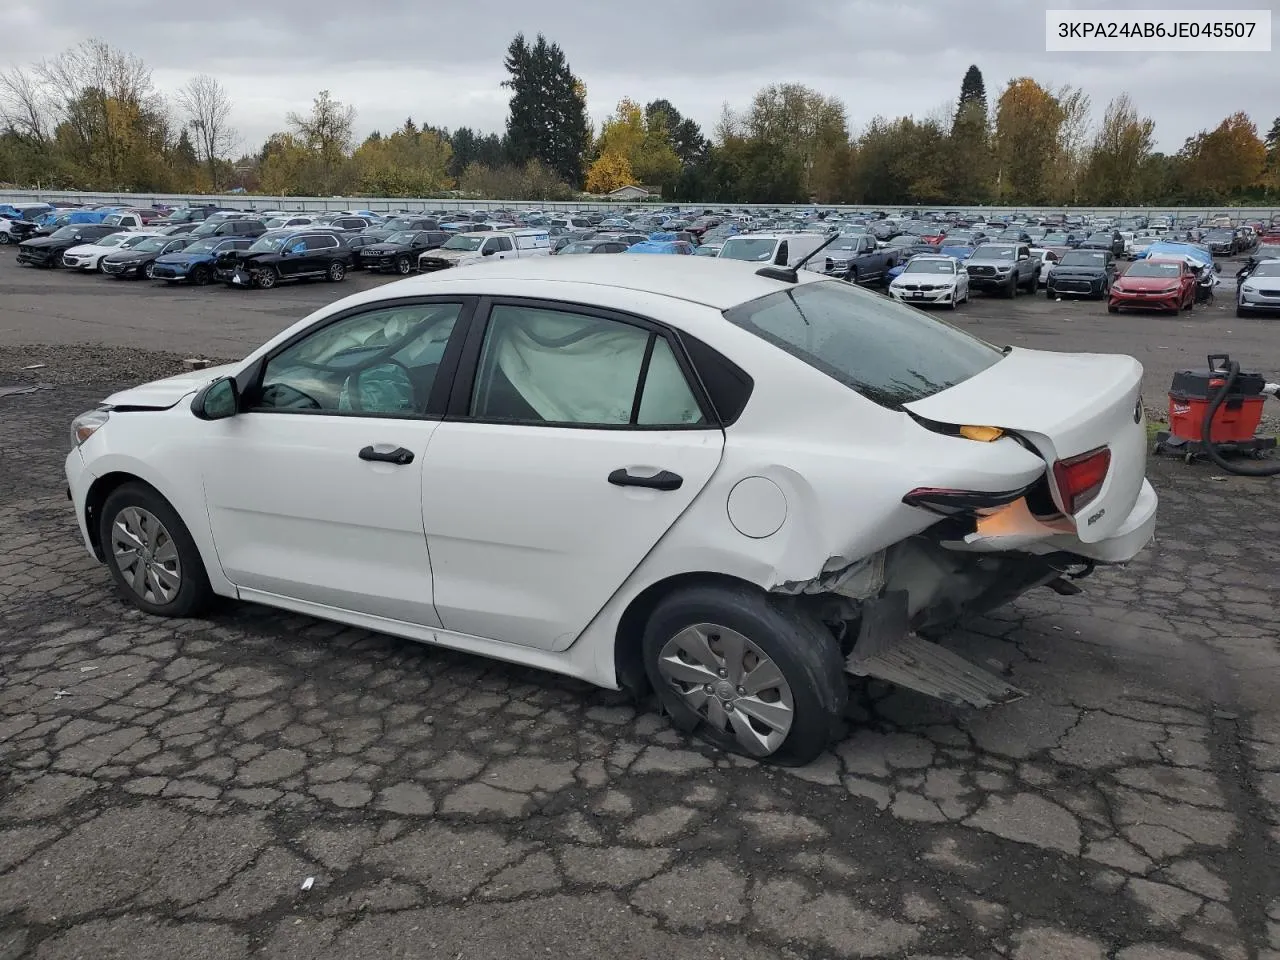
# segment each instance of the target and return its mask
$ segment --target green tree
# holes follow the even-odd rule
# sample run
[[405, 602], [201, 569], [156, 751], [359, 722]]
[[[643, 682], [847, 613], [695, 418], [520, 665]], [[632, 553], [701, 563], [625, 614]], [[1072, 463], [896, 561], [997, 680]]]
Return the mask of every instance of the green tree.
[[353, 154], [352, 161], [355, 171], [357, 189], [363, 194], [393, 197], [431, 197], [453, 187], [453, 180], [448, 174], [452, 153], [451, 145], [436, 131], [425, 129], [419, 130], [410, 118], [400, 130], [388, 136], [371, 135]]
[[509, 78], [502, 83], [512, 91], [507, 128], [509, 160], [522, 167], [534, 158], [551, 169], [560, 180], [576, 186], [582, 183], [585, 150], [591, 136], [586, 110], [585, 88], [573, 73], [561, 48], [539, 34], [532, 45], [527, 42], [523, 34], [518, 34], [510, 43], [504, 63]]
[[974, 104], [980, 104], [985, 114], [988, 106], [984, 79], [980, 70], [976, 65], [970, 65], [963, 78], [958, 104], [960, 108]]
[[332, 195], [345, 186], [349, 156], [351, 151], [355, 116], [355, 109], [333, 98], [329, 90], [323, 90], [314, 98], [311, 113], [304, 115], [291, 111], [287, 116], [287, 121], [297, 142], [303, 145], [310, 154], [303, 173], [304, 182], [297, 185], [313, 195], [324, 196]]
[[948, 160], [944, 181], [946, 197], [954, 202], [971, 203], [985, 203], [990, 199], [993, 189], [994, 169], [990, 131], [990, 118], [983, 77], [977, 65], [971, 65], [964, 75], [946, 149]]
[[694, 120], [684, 117], [668, 100], [660, 99], [649, 102], [645, 108], [646, 125], [653, 130], [661, 125], [665, 129], [672, 148], [683, 165], [696, 163], [705, 158], [708, 143], [699, 126]]

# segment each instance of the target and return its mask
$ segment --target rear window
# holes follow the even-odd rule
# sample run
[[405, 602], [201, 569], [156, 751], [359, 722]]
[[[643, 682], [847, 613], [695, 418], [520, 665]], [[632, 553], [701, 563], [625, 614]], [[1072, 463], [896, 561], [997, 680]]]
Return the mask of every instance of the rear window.
[[824, 281], [804, 284], [728, 309], [724, 314], [728, 321], [754, 334], [881, 405], [894, 409], [940, 392], [971, 378], [1001, 360], [1002, 351], [935, 317], [842, 282]]

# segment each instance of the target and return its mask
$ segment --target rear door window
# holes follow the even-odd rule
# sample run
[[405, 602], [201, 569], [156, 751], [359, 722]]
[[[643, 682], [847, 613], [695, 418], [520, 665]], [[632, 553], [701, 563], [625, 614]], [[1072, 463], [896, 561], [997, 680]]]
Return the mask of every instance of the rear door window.
[[895, 409], [940, 392], [971, 378], [1001, 360], [1002, 351], [935, 317], [836, 280], [801, 284], [730, 309], [724, 312], [725, 318], [881, 405]]

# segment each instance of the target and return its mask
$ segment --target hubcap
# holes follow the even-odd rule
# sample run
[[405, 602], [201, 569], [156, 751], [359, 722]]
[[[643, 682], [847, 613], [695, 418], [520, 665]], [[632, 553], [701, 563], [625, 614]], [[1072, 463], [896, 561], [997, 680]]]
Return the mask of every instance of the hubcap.
[[731, 734], [747, 754], [763, 757], [775, 752], [786, 739], [794, 720], [794, 705], [791, 691], [777, 664], [758, 646], [741, 634], [722, 626], [704, 623], [689, 626], [672, 637], [661, 650], [657, 664], [660, 675], [704, 721], [720, 732]]
[[172, 601], [181, 587], [182, 573], [176, 546], [166, 528], [153, 514], [141, 507], [129, 506], [120, 511], [113, 522], [111, 534], [111, 548], [117, 566], [124, 580], [138, 597], [150, 603], [161, 605]]

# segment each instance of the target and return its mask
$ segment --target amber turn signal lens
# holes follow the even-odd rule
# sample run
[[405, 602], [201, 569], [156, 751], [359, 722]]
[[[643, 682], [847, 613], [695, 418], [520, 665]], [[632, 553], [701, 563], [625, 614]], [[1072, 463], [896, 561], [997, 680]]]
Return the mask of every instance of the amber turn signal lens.
[[1003, 436], [1004, 432], [998, 428], [987, 426], [961, 426], [959, 429], [959, 435], [971, 440], [982, 442], [991, 442], [996, 440]]

